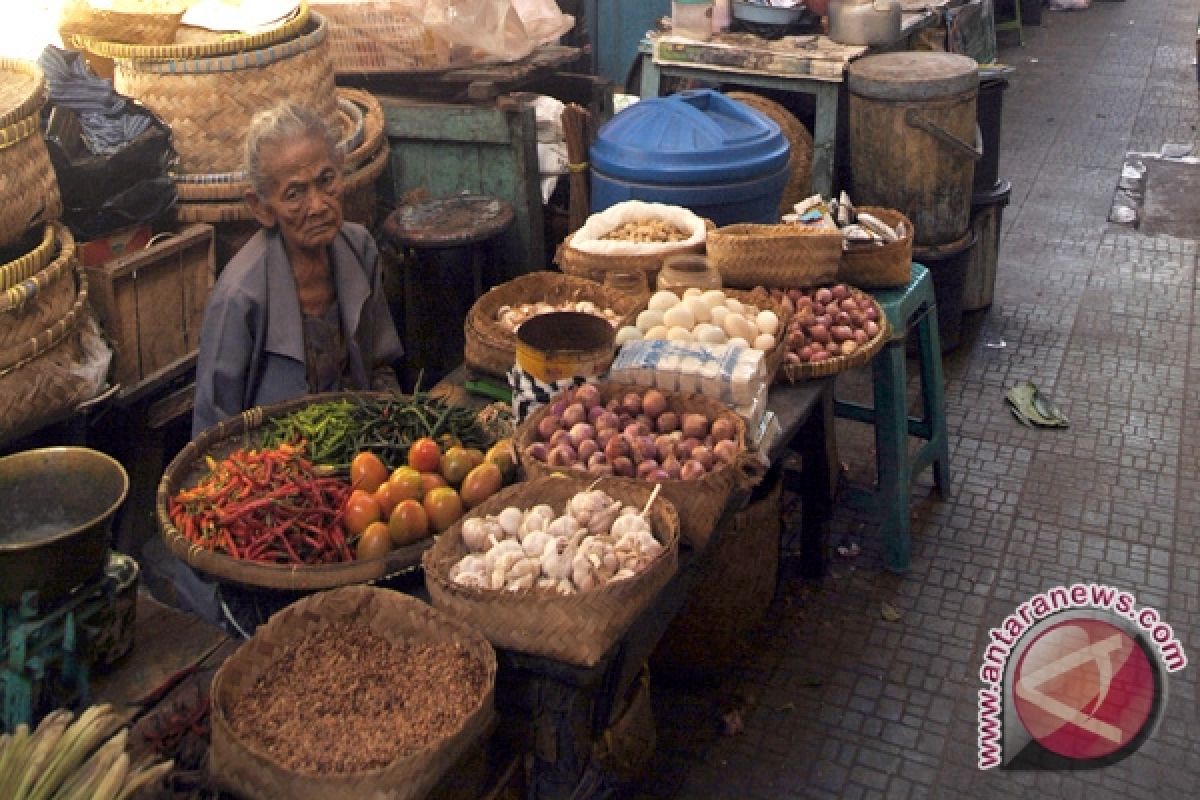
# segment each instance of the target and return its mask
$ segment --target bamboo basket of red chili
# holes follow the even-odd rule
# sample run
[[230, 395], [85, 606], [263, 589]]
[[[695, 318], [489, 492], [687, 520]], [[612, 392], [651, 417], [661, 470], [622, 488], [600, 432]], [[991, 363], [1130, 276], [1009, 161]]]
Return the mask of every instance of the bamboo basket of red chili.
[[169, 549], [193, 568], [219, 579], [257, 588], [309, 591], [373, 581], [417, 566], [430, 540], [395, 549], [377, 559], [355, 560], [342, 525], [342, 508], [351, 488], [348, 480], [310, 462], [299, 445], [284, 443], [264, 448], [268, 421], [316, 403], [338, 398], [345, 394], [311, 395], [270, 406], [253, 408], [210, 427], [185, 446], [166, 469], [156, 492], [156, 513], [161, 533]]

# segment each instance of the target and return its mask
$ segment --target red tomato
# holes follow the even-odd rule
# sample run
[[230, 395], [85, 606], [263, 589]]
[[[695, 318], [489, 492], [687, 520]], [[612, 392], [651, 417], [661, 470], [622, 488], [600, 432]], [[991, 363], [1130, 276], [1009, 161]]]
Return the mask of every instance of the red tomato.
[[447, 529], [463, 515], [464, 510], [462, 500], [454, 489], [447, 487], [437, 487], [426, 494], [423, 505], [428, 517], [429, 521], [435, 532], [441, 532]]
[[389, 478], [388, 467], [373, 453], [366, 450], [355, 455], [351, 463], [350, 473], [352, 486], [370, 493], [374, 492]]
[[430, 535], [428, 516], [421, 502], [413, 499], [405, 499], [397, 505], [390, 516], [388, 526], [393, 546], [399, 547], [414, 543]]
[[411, 445], [408, 454], [408, 465], [424, 473], [432, 473], [440, 471], [441, 453], [439, 446], [432, 438], [425, 437], [417, 440]]
[[382, 520], [382, 514], [378, 503], [372, 495], [361, 489], [355, 489], [347, 500], [344, 515], [344, 522], [347, 532], [352, 536], [356, 536], [364, 532], [368, 525]]

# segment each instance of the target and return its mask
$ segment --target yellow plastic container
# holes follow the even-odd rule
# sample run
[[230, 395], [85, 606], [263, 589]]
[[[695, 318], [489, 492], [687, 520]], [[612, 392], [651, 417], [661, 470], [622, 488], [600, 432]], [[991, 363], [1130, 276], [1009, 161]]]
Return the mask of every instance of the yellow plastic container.
[[614, 329], [606, 320], [592, 314], [577, 312], [553, 312], [534, 316], [519, 327], [516, 336], [516, 363], [523, 371], [544, 382], [550, 383], [574, 377], [594, 377], [603, 374], [611, 364], [614, 356]]

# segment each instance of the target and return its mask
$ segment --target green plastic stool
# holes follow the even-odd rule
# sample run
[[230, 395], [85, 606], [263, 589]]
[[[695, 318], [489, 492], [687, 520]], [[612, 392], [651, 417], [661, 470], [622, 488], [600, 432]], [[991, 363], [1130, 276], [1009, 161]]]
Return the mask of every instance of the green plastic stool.
[[993, 24], [994, 32], [1015, 31], [1017, 35], [1019, 47], [1024, 45], [1021, 12], [1021, 0], [1013, 0], [1013, 17], [1006, 19], [1001, 19], [995, 18], [995, 11], [993, 11], [994, 22]]
[[[933, 282], [927, 268], [914, 262], [910, 282], [904, 288], [872, 292], [892, 325], [892, 337], [872, 361], [874, 408], [835, 400], [835, 416], [875, 425], [878, 482], [874, 488], [851, 487], [846, 497], [851, 507], [879, 515], [885, 550], [885, 567], [898, 573], [909, 569], [911, 549], [910, 501], [912, 480], [926, 468], [933, 466], [936, 489], [945, 498], [951, 491], [944, 398], [944, 383]], [[910, 418], [907, 405], [906, 338], [915, 327], [918, 338], [923, 412], [922, 418]], [[915, 456], [910, 457], [907, 437], [911, 435], [925, 440]]]

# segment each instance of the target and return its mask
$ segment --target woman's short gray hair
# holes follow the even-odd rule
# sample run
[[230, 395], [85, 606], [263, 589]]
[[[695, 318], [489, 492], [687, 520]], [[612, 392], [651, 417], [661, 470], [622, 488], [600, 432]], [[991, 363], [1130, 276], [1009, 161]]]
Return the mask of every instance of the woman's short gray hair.
[[285, 100], [270, 109], [259, 112], [252, 118], [245, 143], [244, 156], [245, 170], [256, 193], [263, 197], [269, 190], [271, 176], [265, 174], [262, 161], [263, 151], [293, 140], [315, 138], [325, 143], [334, 162], [340, 165], [339, 139], [337, 133], [317, 114], [308, 108]]

